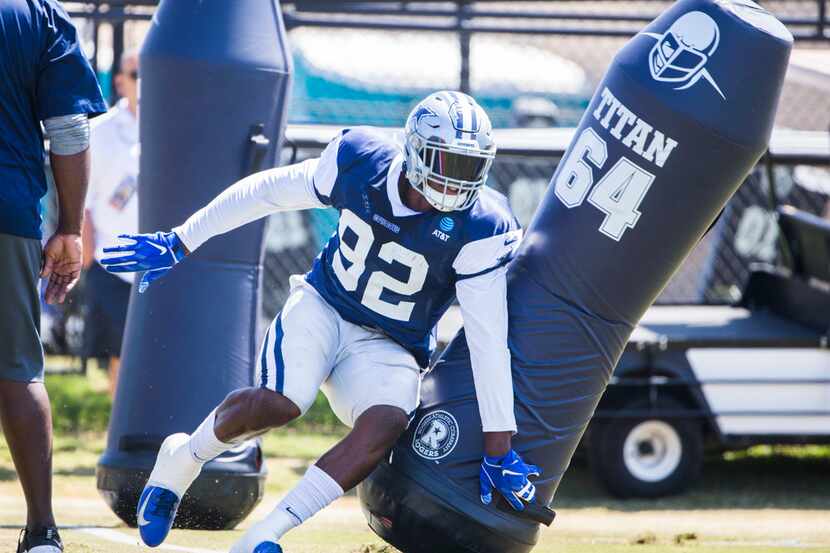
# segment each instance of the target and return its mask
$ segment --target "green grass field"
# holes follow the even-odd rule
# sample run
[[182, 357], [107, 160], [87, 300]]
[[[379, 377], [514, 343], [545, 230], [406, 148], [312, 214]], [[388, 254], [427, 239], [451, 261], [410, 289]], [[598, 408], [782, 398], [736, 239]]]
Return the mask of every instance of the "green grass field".
[[[592, 480], [587, 468], [578, 462], [570, 469], [556, 497], [557, 518], [552, 527], [543, 530], [541, 540], [533, 553], [676, 553], [692, 551], [711, 553], [774, 553], [801, 550], [830, 553], [830, 446], [757, 448], [742, 452], [711, 456], [706, 462], [703, 479], [686, 495], [653, 501], [622, 501], [609, 498]], [[101, 398], [90, 397], [101, 393], [100, 375], [91, 374], [87, 382], [77, 383], [77, 377], [52, 380], [53, 399], [56, 417], [62, 417], [54, 444], [54, 504], [68, 552], [91, 553], [128, 553], [140, 551], [136, 531], [123, 525], [108, 509], [95, 490], [95, 467], [106, 440], [101, 430], [77, 433], [67, 429], [95, 425], [101, 420]], [[216, 532], [174, 530], [162, 551], [223, 552], [229, 547], [247, 525], [265, 515], [287, 489], [295, 483], [310, 462], [337, 441], [343, 430], [335, 430], [323, 413], [312, 424], [269, 434], [263, 442], [269, 470], [265, 499], [239, 530]], [[287, 553], [395, 553], [367, 528], [353, 492], [287, 536], [283, 543]], [[0, 552], [14, 551], [18, 531], [25, 519], [25, 506], [6, 445], [0, 440]]]

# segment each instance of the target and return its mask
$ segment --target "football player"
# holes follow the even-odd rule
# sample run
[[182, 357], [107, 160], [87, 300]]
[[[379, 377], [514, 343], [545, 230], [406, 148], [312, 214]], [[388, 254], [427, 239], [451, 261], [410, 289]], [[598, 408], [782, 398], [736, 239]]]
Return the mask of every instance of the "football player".
[[146, 545], [159, 546], [171, 528], [180, 501], [204, 464], [244, 441], [304, 415], [321, 388], [339, 419], [352, 429], [348, 435], [310, 467], [296, 487], [287, 494], [268, 517], [251, 527], [232, 549], [233, 553], [280, 551], [277, 540], [366, 478], [405, 429], [418, 404], [421, 375], [435, 346], [434, 326], [454, 299], [458, 298], [468, 339], [485, 442], [481, 473], [481, 501], [490, 504], [494, 487], [519, 511], [536, 495], [528, 476], [538, 474], [538, 467], [525, 464], [510, 444], [516, 427], [507, 333], [506, 266], [523, 235], [503, 196], [484, 185], [496, 152], [489, 117], [471, 96], [444, 90], [429, 95], [414, 108], [406, 122], [403, 148], [373, 129], [360, 127], [340, 131], [318, 158], [258, 173], [236, 182], [172, 232], [122, 236], [131, 242], [106, 250], [115, 256], [103, 261], [110, 272], [147, 271], [140, 282], [140, 292], [210, 238], [277, 211], [333, 207], [340, 211], [339, 226], [306, 275], [290, 277], [291, 294], [265, 335], [256, 372], [257, 386], [233, 391], [192, 434], [173, 434], [164, 441], [137, 508], [141, 536]]

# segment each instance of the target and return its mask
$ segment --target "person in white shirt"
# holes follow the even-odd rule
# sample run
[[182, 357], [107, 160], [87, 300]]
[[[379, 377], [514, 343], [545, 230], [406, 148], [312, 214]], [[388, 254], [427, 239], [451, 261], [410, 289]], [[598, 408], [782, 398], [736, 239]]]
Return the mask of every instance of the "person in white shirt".
[[138, 105], [138, 53], [130, 50], [122, 56], [118, 73], [114, 80], [116, 89], [121, 99], [107, 114], [97, 119], [91, 129], [90, 147], [94, 157], [91, 170], [82, 235], [84, 250], [84, 268], [86, 272], [84, 346], [86, 356], [98, 356], [102, 353], [109, 355], [110, 393], [114, 394], [120, 361], [120, 351], [133, 275], [124, 273], [117, 275], [107, 272], [98, 264], [103, 255], [103, 246], [114, 242], [121, 232], [136, 232], [138, 227], [137, 181], [139, 152], [137, 111]]

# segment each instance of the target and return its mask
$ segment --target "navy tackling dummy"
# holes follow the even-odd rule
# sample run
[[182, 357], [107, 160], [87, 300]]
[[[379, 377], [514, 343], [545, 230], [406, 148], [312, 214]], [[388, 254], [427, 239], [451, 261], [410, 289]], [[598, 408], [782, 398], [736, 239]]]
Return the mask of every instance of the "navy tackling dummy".
[[372, 129], [359, 127], [341, 131], [317, 159], [257, 173], [234, 184], [172, 232], [125, 236], [131, 243], [106, 249], [117, 256], [102, 261], [111, 272], [147, 271], [140, 282], [140, 292], [207, 240], [271, 213], [286, 210], [334, 207], [340, 211], [339, 226], [306, 275], [291, 277], [291, 294], [264, 337], [256, 377], [259, 386], [233, 391], [192, 434], [173, 434], [163, 442], [154, 468], [139, 501], [137, 517], [143, 542], [159, 546], [170, 530], [179, 502], [206, 462], [250, 438], [304, 415], [322, 388], [338, 418], [353, 430], [315, 463], [266, 519], [252, 526], [232, 549], [232, 553], [279, 552], [279, 538], [364, 480], [403, 432], [419, 401], [421, 375], [435, 345], [435, 324], [457, 296], [470, 346], [474, 378], [485, 441], [481, 471], [481, 501], [490, 504], [494, 487], [519, 511], [536, 495], [529, 477], [539, 472], [511, 450], [511, 438], [516, 429], [507, 334], [506, 266], [521, 239], [521, 231], [503, 196], [484, 185], [496, 151], [490, 120], [473, 98], [457, 92], [436, 92], [418, 104], [406, 120], [404, 149]]

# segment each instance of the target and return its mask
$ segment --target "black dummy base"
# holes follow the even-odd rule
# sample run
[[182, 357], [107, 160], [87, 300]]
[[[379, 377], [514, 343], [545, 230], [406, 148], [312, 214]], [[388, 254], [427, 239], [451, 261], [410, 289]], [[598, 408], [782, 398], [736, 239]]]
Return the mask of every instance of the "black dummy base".
[[[206, 464], [202, 472], [184, 496], [174, 523], [175, 528], [220, 530], [233, 528], [248, 516], [263, 497], [266, 472], [261, 461], [261, 454], [258, 448], [251, 448], [241, 456], [221, 458]], [[131, 527], [137, 526], [136, 509], [143, 488], [149, 477], [156, 455], [155, 451], [148, 454], [123, 456], [119, 459], [106, 455], [99, 463], [96, 473], [99, 493], [117, 516]]]
[[539, 523], [550, 525], [556, 514], [547, 507], [531, 506], [525, 513], [515, 514], [505, 502], [496, 510], [482, 505], [479, 499], [441, 476], [426, 463], [418, 462], [410, 452], [403, 448], [396, 448], [388, 460], [383, 461], [371, 476], [359, 486], [358, 491], [364, 513], [372, 530], [380, 537], [405, 553], [528, 553], [538, 541]]

